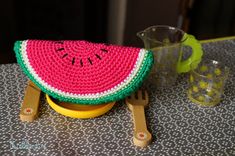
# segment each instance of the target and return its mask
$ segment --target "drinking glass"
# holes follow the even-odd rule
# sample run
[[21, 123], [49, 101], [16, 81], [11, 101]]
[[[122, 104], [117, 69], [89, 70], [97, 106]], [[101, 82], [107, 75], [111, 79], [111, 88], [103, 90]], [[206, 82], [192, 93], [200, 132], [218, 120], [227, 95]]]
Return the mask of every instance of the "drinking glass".
[[206, 60], [202, 60], [199, 64], [194, 62], [191, 65], [191, 69], [189, 79], [189, 83], [188, 96], [191, 101], [197, 104], [204, 106], [214, 106], [218, 104], [221, 100], [221, 97], [223, 93], [225, 84], [228, 77], [229, 72], [229, 68], [222, 63], [215, 60], [211, 60], [207, 59]]

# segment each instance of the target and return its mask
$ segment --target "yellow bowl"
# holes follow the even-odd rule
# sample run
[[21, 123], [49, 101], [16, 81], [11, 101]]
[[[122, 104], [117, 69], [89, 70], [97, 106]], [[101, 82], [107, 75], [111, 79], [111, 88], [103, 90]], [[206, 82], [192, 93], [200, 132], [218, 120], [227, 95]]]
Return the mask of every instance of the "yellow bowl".
[[114, 106], [115, 102], [107, 103], [108, 104], [92, 105], [85, 105], [75, 104], [63, 102], [56, 103], [47, 93], [46, 95], [46, 99], [49, 105], [57, 112], [63, 115], [74, 118], [79, 118], [84, 119], [97, 117], [106, 113], [107, 112]]

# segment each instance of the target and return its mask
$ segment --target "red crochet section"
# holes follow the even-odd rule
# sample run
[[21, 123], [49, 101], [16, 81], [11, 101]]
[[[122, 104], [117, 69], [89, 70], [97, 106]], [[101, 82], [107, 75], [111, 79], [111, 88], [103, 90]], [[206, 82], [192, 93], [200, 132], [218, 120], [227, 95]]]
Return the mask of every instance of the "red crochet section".
[[65, 92], [77, 94], [98, 93], [108, 90], [121, 83], [130, 73], [136, 63], [140, 48], [126, 47], [94, 43], [92, 43], [85, 41], [57, 41], [35, 40], [28, 40], [26, 50], [28, 59], [30, 64], [37, 74], [42, 80], [46, 82], [53, 87], [60, 90]]

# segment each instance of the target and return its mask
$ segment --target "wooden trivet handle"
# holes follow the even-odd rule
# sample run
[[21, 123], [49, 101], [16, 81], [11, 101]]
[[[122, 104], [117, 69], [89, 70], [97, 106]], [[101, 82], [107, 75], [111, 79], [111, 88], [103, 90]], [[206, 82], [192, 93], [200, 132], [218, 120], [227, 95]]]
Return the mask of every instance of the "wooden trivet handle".
[[150, 144], [151, 140], [152, 140], [152, 136], [150, 132], [148, 130], [146, 124], [146, 122], [144, 110], [144, 106], [138, 105], [132, 105], [133, 118], [134, 124], [134, 135], [133, 140], [134, 144], [141, 147], [145, 147]]
[[25, 90], [25, 95], [21, 106], [20, 115], [20, 120], [22, 121], [26, 121], [31, 122], [36, 119], [37, 115], [38, 115], [38, 111], [40, 98], [41, 91], [33, 82], [29, 81], [28, 85]]

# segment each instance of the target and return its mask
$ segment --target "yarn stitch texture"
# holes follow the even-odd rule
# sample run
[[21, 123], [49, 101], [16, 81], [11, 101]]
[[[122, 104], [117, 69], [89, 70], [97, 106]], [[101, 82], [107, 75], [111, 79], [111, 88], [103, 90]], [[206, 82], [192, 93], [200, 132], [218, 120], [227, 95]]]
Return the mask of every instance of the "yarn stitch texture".
[[91, 105], [111, 102], [122, 99], [129, 95], [139, 87], [148, 74], [153, 64], [153, 53], [144, 49], [132, 47], [127, 47], [97, 43], [93, 43], [86, 41], [59, 41], [37, 40], [25, 40], [23, 41], [16, 41], [14, 48], [16, 55], [17, 61], [26, 75], [44, 92], [57, 99], [63, 101], [82, 104], [91, 104]]

